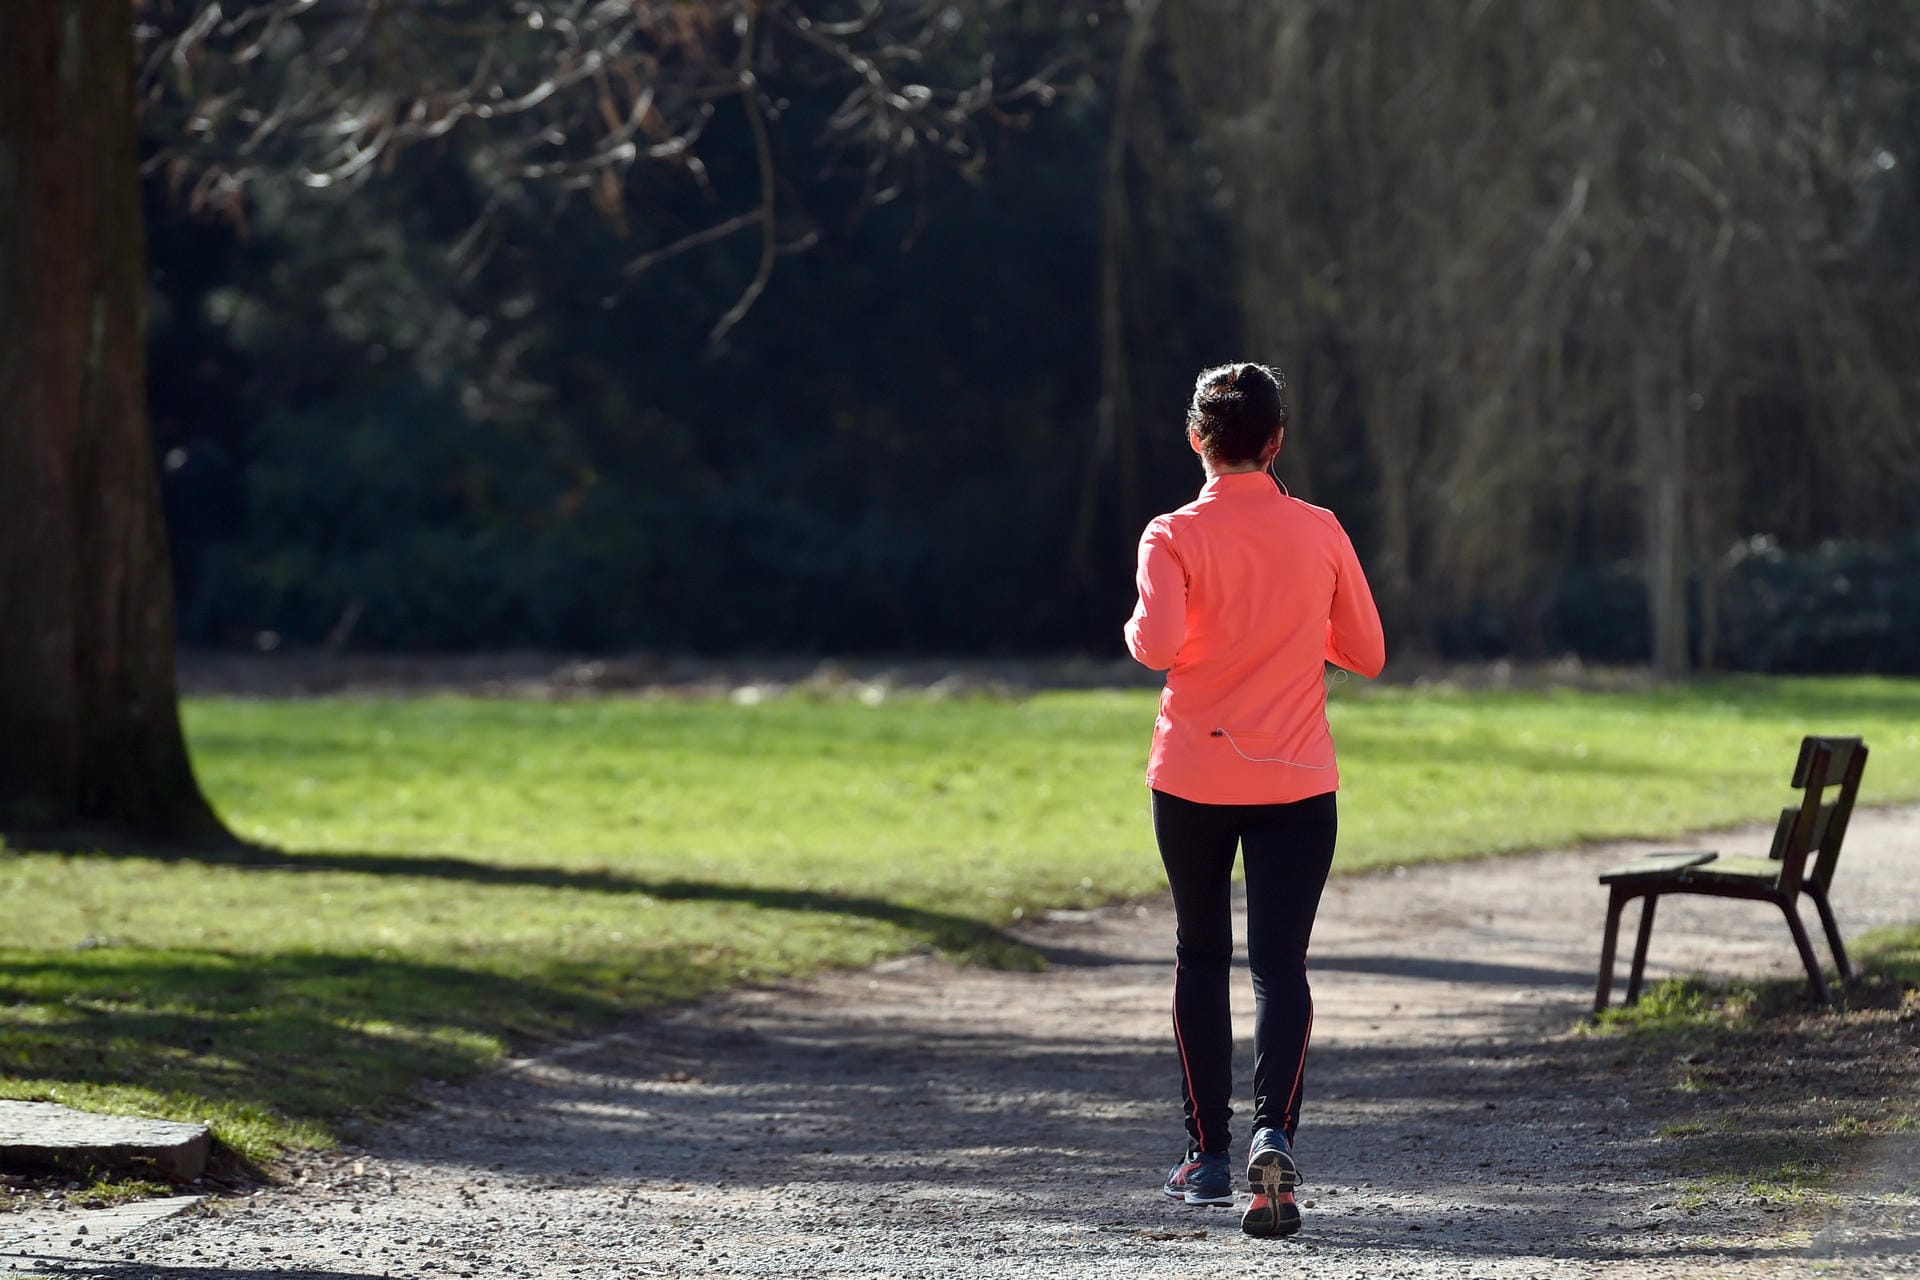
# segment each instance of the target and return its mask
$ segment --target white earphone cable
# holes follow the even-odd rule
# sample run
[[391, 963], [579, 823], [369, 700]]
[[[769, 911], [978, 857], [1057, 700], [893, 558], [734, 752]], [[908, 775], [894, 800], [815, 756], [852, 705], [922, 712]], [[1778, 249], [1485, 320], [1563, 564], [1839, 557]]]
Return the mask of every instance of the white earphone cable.
[[1238, 745], [1231, 734], [1223, 728], [1215, 728], [1210, 736], [1224, 738], [1241, 758], [1252, 763], [1277, 763], [1307, 770], [1323, 771], [1334, 767], [1334, 762], [1316, 765], [1303, 763], [1276, 757], [1253, 757], [1246, 754]]

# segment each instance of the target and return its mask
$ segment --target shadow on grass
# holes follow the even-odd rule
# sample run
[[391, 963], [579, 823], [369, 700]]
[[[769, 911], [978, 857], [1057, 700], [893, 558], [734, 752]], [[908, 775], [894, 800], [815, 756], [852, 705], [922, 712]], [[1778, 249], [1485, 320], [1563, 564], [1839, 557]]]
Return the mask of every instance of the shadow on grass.
[[[1733, 731], [1729, 721], [1754, 720], [1778, 724], [1779, 750], [1765, 767], [1785, 784], [1801, 734], [1860, 735], [1873, 747], [1891, 725], [1920, 721], [1920, 682], [1802, 679], [1733, 676], [1712, 678], [1657, 691], [1592, 695], [1590, 704], [1611, 714], [1636, 713], [1657, 727], [1677, 708], [1685, 713], [1679, 722], [1683, 732], [1719, 744]], [[1359, 719], [1340, 725], [1343, 748], [1368, 747], [1389, 757], [1446, 759], [1467, 749], [1482, 764], [1528, 776], [1606, 777], [1622, 780], [1688, 778], [1710, 783], [1723, 781], [1729, 773], [1727, 762], [1710, 753], [1681, 759], [1650, 759], [1633, 744], [1604, 731], [1607, 747], [1575, 760], [1564, 751], [1577, 737], [1577, 713], [1566, 721], [1564, 739], [1531, 746], [1503, 741], [1494, 722], [1464, 740], [1454, 732]], [[1707, 714], [1717, 703], [1726, 705], [1718, 720]]]
[[140, 845], [108, 840], [96, 833], [66, 831], [5, 834], [14, 848], [84, 857], [133, 857], [227, 867], [243, 871], [304, 871], [447, 880], [489, 887], [528, 887], [613, 895], [639, 895], [666, 901], [726, 902], [767, 910], [845, 915], [890, 925], [963, 963], [1032, 970], [1040, 964], [1038, 953], [981, 920], [882, 898], [831, 891], [684, 879], [650, 880], [610, 871], [499, 864], [442, 854], [408, 854], [385, 851], [292, 851], [240, 841], [200, 845]]
[[1890, 720], [1920, 721], [1920, 684], [1910, 680], [1862, 681], [1853, 677], [1815, 678], [1781, 681], [1772, 676], [1720, 677], [1693, 686], [1698, 694], [1721, 698], [1741, 708], [1805, 722], [1807, 733], [1849, 734], [1862, 731], [1844, 721], [1846, 716], [1866, 715]]
[[1610, 778], [1623, 783], [1653, 779], [1692, 778], [1705, 782], [1719, 778], [1723, 771], [1712, 759], [1703, 759], [1690, 767], [1627, 755], [1623, 750], [1599, 750], [1578, 758], [1569, 753], [1574, 740], [1540, 746], [1503, 742], [1486, 733], [1466, 741], [1445, 732], [1430, 732], [1364, 723], [1340, 727], [1341, 743], [1346, 750], [1365, 750], [1377, 758], [1407, 760], [1445, 760], [1466, 753], [1485, 770], [1508, 771], [1527, 778]]
[[[558, 972], [545, 981], [529, 981], [464, 968], [385, 957], [323, 953], [228, 955], [203, 952], [100, 949], [81, 952], [0, 951], [0, 1072], [9, 1093], [119, 1110], [134, 1106], [159, 1114], [211, 1123], [220, 1139], [243, 1157], [267, 1158], [289, 1134], [287, 1122], [330, 1122], [355, 1114], [378, 1115], [412, 1094], [421, 1080], [467, 1075], [494, 1062], [505, 1038], [577, 1031], [610, 1017], [618, 1003], [594, 989], [595, 974]], [[689, 988], [697, 982], [697, 961], [695, 970], [675, 969]], [[296, 1126], [291, 1136], [310, 1140], [319, 1134]]]
[[[377, 1115], [414, 1093], [420, 1080], [463, 1076], [492, 1064], [508, 1044], [588, 1033], [616, 1013], [696, 999], [738, 983], [742, 975], [728, 949], [638, 944], [584, 962], [553, 955], [435, 963], [369, 945], [367, 951], [218, 952], [107, 947], [69, 951], [0, 948], [0, 1075], [9, 1094], [206, 1121], [227, 1146], [254, 1160], [270, 1157], [284, 1144], [323, 1141], [342, 1120], [357, 1114]], [[57, 847], [70, 856], [185, 861], [247, 873], [330, 872], [713, 903], [879, 922], [900, 930], [908, 946], [934, 947], [962, 961], [1023, 970], [1040, 966], [1038, 953], [978, 920], [869, 896], [679, 879], [648, 880], [608, 871], [498, 865], [456, 857], [344, 852], [291, 852], [247, 844], [142, 849], [79, 837], [51, 843], [42, 835], [31, 848]]]
[[1829, 1010], [1813, 1001], [1800, 978], [1718, 984], [1685, 977], [1656, 984], [1641, 1003], [1603, 1014], [1593, 1039], [1614, 1050], [1615, 1065], [1662, 1087], [1675, 1106], [1692, 1109], [1685, 1122], [1667, 1127], [1668, 1162], [1675, 1172], [1708, 1186], [1735, 1187], [1785, 1200], [1818, 1196], [1837, 1178], [1860, 1173], [1874, 1150], [1894, 1143], [1911, 1150], [1920, 1118], [1920, 1095], [1910, 1068], [1915, 1010], [1920, 1008], [1920, 925], [1870, 934], [1856, 940], [1857, 981], [1838, 990], [1839, 1008]]

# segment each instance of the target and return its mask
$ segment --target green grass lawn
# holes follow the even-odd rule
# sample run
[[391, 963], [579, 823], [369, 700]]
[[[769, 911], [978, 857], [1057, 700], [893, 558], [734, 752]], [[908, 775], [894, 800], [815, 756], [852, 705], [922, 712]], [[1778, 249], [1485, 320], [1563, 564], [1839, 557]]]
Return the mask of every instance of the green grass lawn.
[[[996, 931], [1022, 913], [1152, 893], [1162, 886], [1140, 779], [1154, 696], [1136, 691], [1053, 693], [1022, 700], [729, 701], [205, 700], [186, 707], [201, 780], [237, 831], [286, 854], [157, 858], [9, 850], [0, 867], [0, 1094], [207, 1119], [238, 1152], [263, 1158], [290, 1144], [320, 1144], [354, 1115], [378, 1114], [420, 1080], [483, 1068], [516, 1039], [579, 1032], [620, 1011], [927, 946], [975, 963], [1032, 963]], [[1873, 748], [1862, 803], [1920, 798], [1920, 681], [1737, 679], [1650, 693], [1438, 692], [1341, 686], [1330, 708], [1343, 762], [1342, 869], [1688, 829], [1758, 818], [1781, 805], [1797, 739], [1807, 731], [1862, 733]]]

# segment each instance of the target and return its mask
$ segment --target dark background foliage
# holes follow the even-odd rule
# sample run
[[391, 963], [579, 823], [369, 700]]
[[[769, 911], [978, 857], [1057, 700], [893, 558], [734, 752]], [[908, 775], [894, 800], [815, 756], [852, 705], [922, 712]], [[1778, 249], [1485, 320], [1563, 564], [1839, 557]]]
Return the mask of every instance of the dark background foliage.
[[[412, 150], [352, 189], [316, 192], [268, 172], [217, 209], [193, 208], [175, 171], [157, 164], [146, 188], [153, 268], [152, 399], [186, 643], [444, 651], [504, 647], [728, 653], [1112, 653], [1131, 598], [1132, 543], [1144, 518], [1189, 498], [1201, 477], [1180, 436], [1192, 373], [1223, 358], [1266, 358], [1293, 373], [1295, 490], [1340, 512], [1370, 566], [1380, 559], [1395, 646], [1455, 657], [1576, 653], [1601, 661], [1645, 661], [1651, 630], [1634, 451], [1586, 384], [1564, 394], [1552, 423], [1515, 401], [1504, 419], [1431, 377], [1395, 404], [1380, 402], [1397, 369], [1445, 368], [1470, 382], [1512, 336], [1395, 328], [1407, 288], [1501, 292], [1506, 282], [1449, 279], [1450, 258], [1383, 273], [1341, 248], [1362, 178], [1327, 167], [1297, 179], [1278, 250], [1250, 241], [1245, 214], [1262, 158], [1211, 83], [1195, 88], [1179, 28], [1147, 30], [1131, 98], [1121, 101], [1125, 24], [1083, 20], [1099, 6], [1061, 5], [978, 35], [1014, 60], [1068, 59], [1061, 95], [985, 133], [983, 167], [931, 166], [883, 205], [815, 143], [838, 93], [797, 80], [773, 138], [781, 175], [817, 242], [781, 260], [754, 308], [717, 342], [707, 334], [754, 273], [754, 246], [724, 241], [629, 277], [635, 254], [721, 216], [718, 202], [671, 175], [635, 170], [616, 216], [588, 199], [486, 174], [479, 128]], [[1714, 316], [1736, 353], [1702, 403], [1731, 405], [1732, 433], [1701, 441], [1686, 588], [1695, 659], [1750, 670], [1920, 670], [1920, 540], [1889, 486], [1920, 479], [1900, 449], [1869, 458], [1815, 429], [1823, 395], [1783, 328]], [[1784, 76], [1836, 66], [1868, 137], [1831, 142], [1872, 162], [1828, 207], [1850, 256], [1818, 268], [1861, 316], [1909, 315], [1920, 298], [1914, 171], [1920, 148], [1915, 19], [1897, 4], [1834, 23], [1827, 48], [1758, 43]], [[1602, 366], [1621, 333], [1605, 296], [1567, 293], [1552, 368]], [[753, 171], [750, 131], [719, 116], [699, 145], [714, 193], [737, 191]], [[1920, 401], [1910, 330], [1886, 331], [1895, 411]], [[1544, 209], [1565, 199], [1549, 153], [1504, 160], [1534, 170]], [[1543, 494], [1531, 525], [1475, 519]], [[1103, 342], [1103, 307], [1122, 308], [1120, 359]], [[155, 113], [148, 153], [166, 154], [177, 122]], [[1504, 47], [1454, 73], [1507, 75]], [[1301, 99], [1347, 92], [1321, 71]], [[1362, 14], [1335, 36], [1369, 40]], [[1709, 253], [1680, 236], [1664, 255]], [[1654, 252], [1633, 271], [1674, 271]], [[1102, 413], [1117, 384], [1128, 412]], [[1293, 254], [1329, 269], [1296, 275]]]

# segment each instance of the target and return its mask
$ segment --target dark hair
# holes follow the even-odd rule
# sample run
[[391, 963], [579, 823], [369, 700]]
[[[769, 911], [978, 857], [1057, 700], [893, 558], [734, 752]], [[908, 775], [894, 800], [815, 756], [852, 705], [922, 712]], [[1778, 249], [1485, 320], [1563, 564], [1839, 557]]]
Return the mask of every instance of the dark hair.
[[1284, 396], [1285, 380], [1279, 371], [1257, 363], [1233, 363], [1207, 369], [1199, 376], [1187, 417], [1187, 427], [1199, 436], [1206, 459], [1220, 464], [1238, 465], [1257, 460], [1267, 445], [1287, 422], [1289, 415]]

